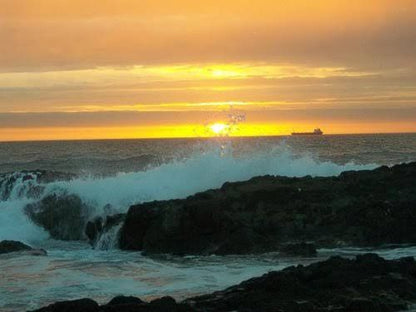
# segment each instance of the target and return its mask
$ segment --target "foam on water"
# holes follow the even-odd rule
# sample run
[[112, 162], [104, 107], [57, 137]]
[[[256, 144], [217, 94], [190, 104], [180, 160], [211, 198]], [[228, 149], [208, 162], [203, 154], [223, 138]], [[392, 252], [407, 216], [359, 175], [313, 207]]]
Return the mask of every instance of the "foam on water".
[[[139, 172], [120, 173], [115, 176], [98, 178], [94, 177], [86, 177], [46, 184], [42, 196], [54, 193], [61, 193], [76, 194], [86, 203], [95, 209], [93, 214], [100, 215], [118, 212], [126, 212], [130, 205], [137, 203], [154, 200], [163, 200], [175, 198], [182, 198], [207, 189], [220, 187], [224, 182], [241, 181], [255, 176], [268, 175], [279, 175], [295, 177], [308, 175], [317, 176], [333, 176], [347, 170], [373, 169], [376, 165], [358, 165], [351, 163], [340, 165], [328, 161], [324, 162], [315, 159], [309, 155], [301, 157], [295, 157], [285, 145], [280, 145], [266, 152], [256, 152], [238, 156], [234, 155], [231, 148], [213, 148], [193, 154], [188, 158], [174, 161]], [[17, 180], [10, 198], [6, 201], [1, 202], [0, 212], [0, 227], [0, 239], [18, 239], [28, 242], [45, 238], [45, 233], [41, 230], [36, 228], [25, 216], [23, 210], [24, 205], [35, 199], [28, 199], [26, 192], [16, 192], [22, 189], [22, 183], [30, 183]]]
[[0, 282], [0, 310], [9, 312], [35, 309], [57, 301], [89, 297], [103, 304], [118, 295], [131, 295], [147, 300], [157, 297], [169, 295], [179, 300], [196, 295], [210, 293], [239, 283], [250, 278], [259, 276], [270, 271], [280, 270], [286, 267], [299, 264], [306, 265], [310, 263], [323, 260], [330, 256], [339, 255], [349, 257], [370, 252], [376, 253], [388, 259], [396, 259], [403, 256], [416, 256], [416, 248], [412, 247], [383, 250], [354, 248], [320, 249], [317, 258], [298, 258], [282, 257], [274, 253], [256, 256], [256, 255], [247, 256], [171, 257], [149, 258], [134, 252], [92, 250], [84, 243], [59, 242], [59, 249], [49, 245], [43, 246], [50, 254], [46, 257], [0, 255], [0, 270], [4, 278]]
[[0, 240], [15, 240], [22, 241], [26, 243], [31, 243], [48, 238], [49, 234], [31, 222], [31, 220], [25, 215], [23, 211], [23, 207], [30, 201], [27, 200], [11, 200], [13, 201], [0, 202]]

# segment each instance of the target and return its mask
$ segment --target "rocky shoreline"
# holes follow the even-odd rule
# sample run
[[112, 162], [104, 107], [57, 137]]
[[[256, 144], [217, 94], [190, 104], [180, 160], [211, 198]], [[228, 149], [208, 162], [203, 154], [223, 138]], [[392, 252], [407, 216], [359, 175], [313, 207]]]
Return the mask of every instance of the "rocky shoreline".
[[[86, 220], [90, 207], [74, 194], [50, 194], [25, 207], [26, 214], [36, 223], [48, 231], [54, 239], [75, 240], [89, 240], [93, 246], [97, 245], [103, 236], [113, 231], [121, 249], [142, 252], [149, 254], [169, 253], [179, 255], [207, 255], [248, 254], [275, 251], [289, 255], [314, 257], [318, 248], [344, 246], [381, 246], [387, 244], [416, 244], [416, 162], [371, 170], [345, 172], [336, 177], [312, 177], [292, 178], [276, 176], [256, 177], [244, 182], [226, 183], [220, 188], [199, 193], [184, 199], [149, 202], [131, 206], [126, 214], [115, 214]], [[221, 312], [230, 311], [253, 312], [369, 312], [373, 311], [389, 312], [406, 310], [416, 303], [416, 264], [414, 258], [404, 258], [397, 260], [386, 260], [374, 254], [366, 254], [353, 260], [336, 257], [307, 266], [296, 266], [248, 280], [240, 284], [218, 292], [188, 299], [179, 303], [168, 296], [148, 303], [133, 297], [117, 297], [107, 304], [101, 306], [91, 299], [60, 302], [38, 310], [36, 312], [69, 311], [136, 311]], [[29, 251], [31, 247], [15, 242], [5, 242], [3, 248], [6, 252], [18, 250]], [[18, 178], [30, 180], [30, 175]]]
[[388, 244], [416, 243], [416, 212], [416, 162], [389, 167], [384, 166], [370, 171], [345, 172], [337, 177], [315, 177], [291, 178], [275, 176], [256, 177], [244, 182], [226, 183], [219, 189], [205, 191], [184, 199], [152, 202], [131, 206], [120, 231], [119, 245], [122, 250], [139, 250], [150, 253], [199, 254], [243, 254], [285, 250], [288, 243], [313, 242], [317, 247], [352, 246], [377, 246]]
[[[244, 182], [226, 183], [220, 188], [199, 193], [184, 199], [147, 202], [131, 206], [126, 214], [112, 214], [118, 207], [104, 207], [107, 215], [90, 219], [94, 209], [80, 199], [77, 195], [57, 192], [48, 195], [25, 207], [26, 214], [37, 224], [47, 230], [53, 239], [68, 240], [89, 240], [94, 247], [110, 231], [120, 249], [135, 250], [151, 254], [163, 253], [205, 255], [246, 254], [279, 251], [302, 255], [313, 255], [316, 248], [329, 248], [343, 246], [377, 247], [386, 244], [416, 244], [416, 215], [413, 210], [416, 205], [416, 162], [389, 167], [385, 166], [372, 170], [344, 172], [337, 177], [309, 177], [293, 178], [277, 176], [256, 177]], [[63, 174], [49, 174], [62, 180]]]
[[178, 303], [173, 299], [169, 297], [160, 298], [148, 303], [133, 297], [116, 297], [107, 304], [99, 306], [96, 302], [90, 299], [85, 299], [55, 303], [33, 312], [66, 312], [72, 311], [95, 312], [126, 312], [130, 311], [151, 312], [224, 312], [228, 311], [245, 312], [386, 312], [402, 311], [411, 308], [416, 302], [416, 261], [411, 257], [395, 260], [386, 260], [374, 254], [359, 255], [354, 259], [347, 259], [339, 257], [332, 257], [325, 261], [305, 266], [300, 265], [287, 268], [281, 271], [271, 272], [259, 277], [251, 279], [221, 291], [206, 295], [187, 299]]

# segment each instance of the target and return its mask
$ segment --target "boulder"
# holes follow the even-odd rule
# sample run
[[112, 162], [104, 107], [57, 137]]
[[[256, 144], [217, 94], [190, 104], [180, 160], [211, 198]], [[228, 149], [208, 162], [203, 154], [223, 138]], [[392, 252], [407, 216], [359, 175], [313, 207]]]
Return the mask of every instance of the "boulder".
[[87, 217], [89, 213], [90, 209], [78, 196], [69, 194], [53, 194], [45, 197], [38, 202], [29, 204], [25, 206], [25, 212], [36, 224], [42, 227], [49, 232], [52, 238], [63, 240], [80, 240], [85, 238], [84, 230]]
[[70, 301], [64, 301], [55, 303], [43, 308], [34, 311], [39, 312], [73, 312], [77, 311], [82, 312], [96, 312], [100, 311], [99, 309], [99, 305], [94, 301], [90, 299], [85, 298], [85, 299], [74, 300]]
[[288, 242], [310, 241], [318, 248], [350, 245], [363, 246], [379, 246], [385, 244], [416, 243], [416, 232], [414, 228], [416, 217], [414, 210], [416, 203], [416, 162], [392, 167], [381, 167], [374, 170], [344, 172], [339, 177], [311, 177], [295, 178], [266, 176], [253, 178], [245, 182], [225, 183], [220, 189], [210, 190], [179, 200], [157, 201], [131, 206], [119, 235], [119, 244], [122, 249], [131, 250], [141, 250], [147, 253], [201, 254], [235, 254], [258, 253], [280, 250], [292, 255], [310, 256], [315, 253], [311, 245], [285, 246]]
[[130, 296], [118, 296], [116, 297], [115, 297], [106, 305], [111, 306], [119, 305], [132, 304], [142, 304], [143, 302], [143, 301], [136, 297]]
[[177, 303], [174, 298], [168, 297], [164, 297], [156, 299], [148, 303], [141, 300], [139, 298], [133, 297], [118, 296], [114, 298], [107, 304], [100, 307], [100, 312], [166, 312], [196, 312], [189, 305], [181, 303]]
[[[104, 242], [103, 239], [106, 235], [114, 234], [114, 236], [118, 236], [118, 229], [121, 225], [125, 218], [125, 214], [116, 214], [103, 217], [97, 217], [92, 220], [88, 221], [85, 228], [85, 234], [88, 238], [89, 242], [94, 248], [98, 247], [102, 249], [107, 249], [104, 247], [112, 247], [105, 244], [110, 244], [110, 242]], [[117, 241], [117, 238], [114, 239]]]
[[31, 251], [32, 249], [33, 248], [23, 243], [18, 241], [4, 240], [0, 242], [0, 254], [8, 253], [13, 252], [27, 251]]

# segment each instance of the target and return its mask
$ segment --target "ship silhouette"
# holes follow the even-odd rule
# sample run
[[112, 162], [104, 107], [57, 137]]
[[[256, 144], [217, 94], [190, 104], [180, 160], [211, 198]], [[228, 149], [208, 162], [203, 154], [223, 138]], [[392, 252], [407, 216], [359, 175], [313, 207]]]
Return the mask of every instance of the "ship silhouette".
[[292, 132], [291, 135], [323, 135], [323, 133], [321, 129], [319, 128], [315, 128], [313, 132]]

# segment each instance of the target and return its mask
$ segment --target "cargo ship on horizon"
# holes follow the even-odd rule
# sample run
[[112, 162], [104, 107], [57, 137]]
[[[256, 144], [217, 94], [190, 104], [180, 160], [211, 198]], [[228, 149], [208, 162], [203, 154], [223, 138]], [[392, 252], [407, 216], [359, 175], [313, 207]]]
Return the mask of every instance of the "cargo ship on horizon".
[[319, 128], [315, 128], [313, 132], [293, 132], [290, 134], [294, 136], [309, 135], [323, 135], [323, 133], [321, 129]]

